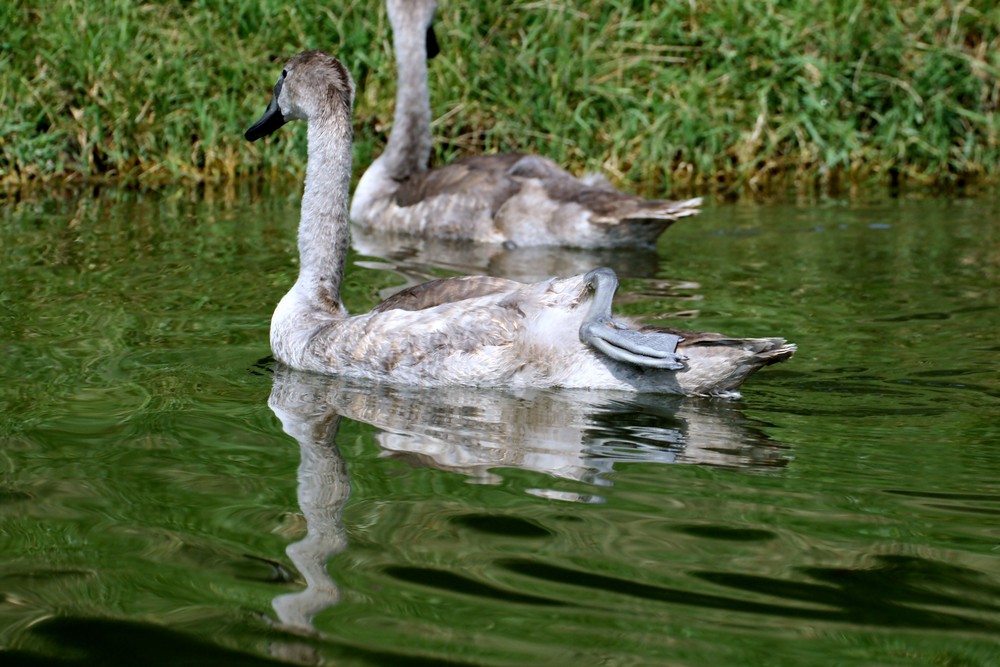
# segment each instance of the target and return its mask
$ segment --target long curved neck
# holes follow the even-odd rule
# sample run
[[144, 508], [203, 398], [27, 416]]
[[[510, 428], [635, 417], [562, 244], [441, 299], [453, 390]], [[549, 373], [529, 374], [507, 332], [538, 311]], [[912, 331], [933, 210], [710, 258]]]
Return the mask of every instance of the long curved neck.
[[341, 286], [349, 242], [348, 216], [349, 194], [352, 164], [352, 129], [349, 105], [334, 105], [329, 115], [308, 121], [308, 163], [302, 202], [298, 238], [300, 261], [300, 273], [294, 289], [302, 296], [314, 301], [314, 305], [333, 314], [343, 310], [341, 302]]
[[397, 180], [403, 180], [413, 174], [427, 169], [431, 150], [431, 112], [427, 78], [428, 74], [426, 52], [426, 26], [405, 20], [403, 25], [393, 25], [394, 49], [397, 63], [398, 85], [393, 126], [382, 158], [389, 176]]

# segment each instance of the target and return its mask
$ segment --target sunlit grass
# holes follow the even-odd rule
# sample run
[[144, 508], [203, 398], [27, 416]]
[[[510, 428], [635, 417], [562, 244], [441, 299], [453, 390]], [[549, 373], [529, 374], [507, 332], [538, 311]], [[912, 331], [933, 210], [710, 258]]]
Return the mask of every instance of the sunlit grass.
[[[547, 155], [575, 170], [602, 170], [614, 180], [648, 192], [718, 189], [727, 193], [764, 188], [791, 180], [832, 189], [860, 182], [953, 184], [996, 175], [1000, 158], [1000, 8], [992, 1], [889, 0], [664, 2], [615, 0], [584, 4], [543, 0], [442, 2], [436, 29], [444, 51], [430, 66], [437, 163], [484, 151], [525, 150]], [[301, 174], [305, 156], [303, 133], [290, 132], [250, 147], [241, 132], [261, 113], [282, 59], [306, 48], [323, 48], [341, 56], [357, 78], [355, 171], [360, 173], [384, 145], [393, 112], [395, 88], [390, 32], [381, 2], [357, 3], [210, 0], [138, 3], [120, 0], [71, 0], [50, 4], [31, 1], [0, 4], [0, 106], [0, 179], [8, 183], [105, 181], [154, 186], [172, 182], [217, 181]]]

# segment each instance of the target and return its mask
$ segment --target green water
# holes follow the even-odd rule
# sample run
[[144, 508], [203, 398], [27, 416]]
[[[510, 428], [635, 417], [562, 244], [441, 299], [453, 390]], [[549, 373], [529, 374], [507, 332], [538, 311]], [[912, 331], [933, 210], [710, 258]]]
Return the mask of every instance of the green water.
[[470, 267], [520, 277], [610, 263], [624, 275], [618, 310], [648, 319], [742, 335], [783, 335], [800, 345], [793, 360], [752, 377], [740, 402], [578, 392], [424, 391], [365, 386], [288, 373], [266, 361], [269, 313], [294, 276], [295, 197], [269, 195], [235, 205], [182, 191], [165, 197], [120, 195], [6, 202], [0, 234], [0, 342], [5, 360], [0, 406], [0, 665], [246, 665], [288, 663], [354, 665], [1000, 665], [1000, 280], [1000, 200], [915, 199], [717, 207], [668, 231], [656, 252], [609, 256], [519, 251], [491, 254], [465, 248], [363, 249], [349, 263], [345, 298], [353, 311], [365, 310], [395, 286]]

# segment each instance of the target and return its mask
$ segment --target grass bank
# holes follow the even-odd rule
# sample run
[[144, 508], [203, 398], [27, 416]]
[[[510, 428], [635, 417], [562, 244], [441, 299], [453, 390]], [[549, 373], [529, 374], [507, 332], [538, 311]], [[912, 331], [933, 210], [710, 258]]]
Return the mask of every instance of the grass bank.
[[[947, 186], [996, 177], [1000, 168], [1000, 7], [992, 0], [889, 0], [657, 2], [641, 0], [580, 3], [551, 0], [441, 1], [437, 31], [444, 52], [431, 66], [436, 162], [485, 151], [525, 149], [550, 156], [575, 170], [602, 170], [621, 185], [651, 192], [716, 190], [733, 194], [794, 181], [834, 190], [851, 184], [912, 182]], [[383, 147], [391, 121], [395, 90], [390, 31], [381, 2], [222, 0], [139, 2], [130, 0], [26, 1], [0, 4], [0, 155], [0, 180], [8, 184], [105, 181], [150, 186], [189, 181], [226, 182], [280, 174], [299, 179], [304, 161], [304, 133], [293, 131], [251, 147], [242, 138], [242, 131], [262, 110], [283, 58], [307, 48], [323, 48], [341, 56], [357, 78], [355, 170], [359, 173]]]

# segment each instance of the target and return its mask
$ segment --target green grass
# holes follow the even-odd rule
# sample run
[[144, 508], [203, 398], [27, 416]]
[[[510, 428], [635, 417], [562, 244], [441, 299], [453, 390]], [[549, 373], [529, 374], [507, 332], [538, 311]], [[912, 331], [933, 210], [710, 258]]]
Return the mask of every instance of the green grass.
[[[853, 184], [910, 182], [947, 186], [996, 178], [1000, 161], [1000, 7], [993, 1], [889, 0], [657, 2], [642, 0], [576, 3], [545, 0], [443, 2], [436, 27], [443, 52], [431, 65], [436, 163], [483, 151], [523, 150], [546, 154], [574, 170], [600, 170], [622, 185], [647, 192], [700, 191], [744, 192], [793, 182], [833, 190]], [[57, 3], [26, 1], [0, 4], [0, 179], [9, 185], [106, 181], [141, 186], [300, 176], [305, 161], [304, 132], [285, 132], [278, 139], [250, 146], [241, 133], [261, 113], [284, 58], [306, 48], [323, 48], [341, 57], [357, 78], [355, 171], [359, 174], [382, 149], [391, 123], [395, 91], [390, 32], [382, 3], [197, 0], [141, 3], [121, 0], [67, 0]]]

